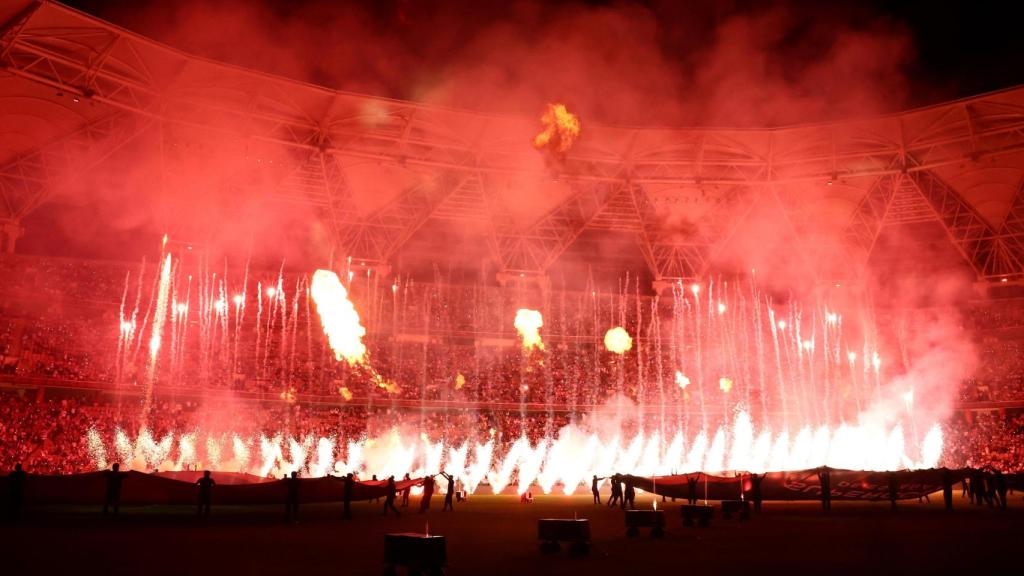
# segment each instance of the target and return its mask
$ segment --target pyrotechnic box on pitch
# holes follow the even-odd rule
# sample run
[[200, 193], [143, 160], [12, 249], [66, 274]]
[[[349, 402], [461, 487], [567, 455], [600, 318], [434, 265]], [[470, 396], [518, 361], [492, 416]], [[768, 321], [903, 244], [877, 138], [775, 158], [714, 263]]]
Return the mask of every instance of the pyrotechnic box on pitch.
[[627, 536], [636, 536], [639, 528], [651, 528], [651, 536], [657, 537], [663, 534], [663, 530], [665, 523], [663, 510], [628, 510], [625, 514], [625, 525], [627, 529]]
[[539, 519], [538, 524], [538, 538], [542, 552], [557, 552], [560, 548], [559, 542], [569, 542], [571, 555], [584, 555], [589, 552], [590, 532], [589, 519]]
[[699, 505], [682, 505], [680, 508], [684, 526], [693, 526], [695, 521], [699, 526], [704, 527], [709, 526], [713, 513], [713, 509], [711, 506]]
[[750, 515], [750, 508], [749, 501], [745, 500], [723, 500], [721, 503], [723, 519], [731, 519], [734, 514], [739, 513], [741, 519], [749, 519]]
[[540, 519], [538, 522], [538, 540], [546, 541], [585, 542], [590, 542], [590, 529], [589, 520], [585, 519]]
[[385, 539], [384, 561], [389, 565], [401, 566], [418, 569], [440, 569], [446, 564], [446, 540], [444, 536], [440, 536], [414, 533], [398, 533], [396, 534], [386, 534]]

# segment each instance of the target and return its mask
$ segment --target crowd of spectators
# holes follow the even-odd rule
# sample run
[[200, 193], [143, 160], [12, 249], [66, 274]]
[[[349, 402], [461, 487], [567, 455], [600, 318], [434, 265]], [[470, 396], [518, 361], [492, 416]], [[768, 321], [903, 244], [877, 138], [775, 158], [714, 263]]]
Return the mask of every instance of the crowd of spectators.
[[945, 452], [944, 463], [950, 468], [971, 467], [978, 468], [991, 467], [1004, 472], [1024, 472], [1024, 411], [1015, 411], [1007, 414], [994, 411], [961, 413], [947, 426], [944, 441]]
[[[0, 304], [0, 378], [69, 389], [88, 383], [95, 389], [128, 391], [125, 402], [137, 407], [139, 394], [150, 379], [159, 397], [176, 397], [148, 425], [178, 430], [216, 412], [187, 391], [242, 392], [264, 400], [260, 411], [223, 411], [228, 416], [241, 413], [244, 427], [291, 422], [296, 435], [331, 430], [353, 435], [408, 424], [471, 431], [471, 437], [517, 438], [524, 429], [535, 435], [558, 427], [568, 418], [620, 396], [637, 403], [683, 405], [690, 402], [722, 403], [729, 391], [719, 390], [718, 375], [728, 372], [740, 387], [736, 391], [772, 410], [785, 390], [765, 395], [742, 388], [757, 378], [776, 378], [773, 368], [755, 377], [755, 362], [737, 363], [736, 358], [755, 355], [758, 345], [729, 318], [705, 310], [700, 330], [694, 330], [697, 311], [683, 312], [683, 328], [671, 325], [671, 297], [654, 306], [651, 298], [624, 291], [609, 293], [528, 292], [523, 289], [419, 283], [398, 276], [389, 286], [377, 286], [375, 280], [351, 283], [351, 295], [368, 331], [369, 364], [353, 366], [336, 360], [322, 333], [312, 303], [294, 296], [306, 293], [303, 275], [251, 272], [243, 285], [240, 270], [172, 287], [171, 311], [155, 369], [150, 370], [149, 312], [155, 294], [156, 266], [0, 255]], [[48, 462], [57, 451], [66, 451], [72, 466], [80, 464], [83, 422], [138, 429], [138, 411], [78, 398], [34, 402], [3, 396], [3, 459], [34, 455]], [[1013, 328], [1024, 327], [1024, 300], [971, 305], [963, 323], [977, 339], [979, 369], [959, 386], [963, 403], [1024, 401], [1024, 338], [1014, 338]], [[522, 350], [510, 321], [519, 305], [544, 309], [545, 352]], [[660, 320], [663, 337], [623, 357], [605, 351], [600, 338], [605, 328], [621, 323], [637, 338], [651, 338], [652, 315]], [[455, 411], [398, 409], [392, 401], [500, 403], [531, 405], [527, 416], [510, 409]], [[702, 393], [695, 384], [685, 391], [676, 384], [677, 358], [692, 364], [694, 349], [701, 355], [707, 383]], [[879, 318], [905, 331], [907, 322], [928, 322], [934, 310]], [[805, 369], [799, 354], [787, 355], [778, 375], [790, 382]], [[838, 390], [857, 384], [844, 369], [832, 373]], [[334, 408], [308, 408], [311, 397], [334, 398]], [[962, 462], [977, 445], [958, 440]], [[80, 439], [66, 444], [46, 440], [67, 433]], [[1019, 426], [998, 430], [1019, 441]], [[190, 293], [185, 316], [174, 312]], [[134, 314], [134, 326], [127, 333], [122, 324]], [[347, 406], [342, 399], [351, 393], [359, 402]], [[732, 351], [715, 357], [714, 349]], [[265, 400], [285, 400], [274, 407]]]

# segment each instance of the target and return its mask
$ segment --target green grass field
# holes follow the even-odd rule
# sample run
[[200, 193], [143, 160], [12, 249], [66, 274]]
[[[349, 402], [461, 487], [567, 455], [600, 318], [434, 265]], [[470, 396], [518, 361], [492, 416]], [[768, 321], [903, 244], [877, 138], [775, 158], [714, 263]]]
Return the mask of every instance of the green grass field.
[[[1021, 572], [1020, 546], [1024, 543], [1024, 499], [1014, 494], [1008, 511], [971, 506], [958, 498], [955, 513], [944, 512], [939, 493], [929, 503], [905, 502], [894, 515], [886, 503], [837, 502], [827, 518], [816, 503], [766, 503], [763, 513], [746, 522], [716, 518], [709, 529], [683, 528], [677, 503], [658, 504], [667, 511], [667, 534], [660, 539], [625, 537], [622, 511], [593, 506], [589, 496], [538, 496], [533, 504], [520, 504], [514, 496], [477, 496], [448, 513], [440, 512], [440, 499], [428, 514], [404, 513], [401, 518], [381, 518], [378, 504], [356, 503], [351, 521], [341, 521], [341, 505], [313, 505], [302, 508], [300, 523], [284, 523], [282, 507], [214, 508], [211, 519], [197, 522], [192, 508], [149, 507], [124, 509], [117, 520], [101, 519], [98, 508], [29, 509], [22, 523], [0, 525], [4, 574], [290, 574], [381, 574], [384, 533], [424, 531], [428, 520], [430, 532], [448, 537], [448, 574], [660, 574], [688, 572], [769, 575], [795, 570], [822, 570], [821, 574], [938, 574], [1004, 568], [1003, 575]], [[558, 554], [540, 554], [536, 537], [537, 518], [572, 518], [574, 514], [591, 521], [592, 549], [587, 557], [571, 557], [565, 548]], [[651, 496], [643, 495], [637, 505], [650, 508]]]

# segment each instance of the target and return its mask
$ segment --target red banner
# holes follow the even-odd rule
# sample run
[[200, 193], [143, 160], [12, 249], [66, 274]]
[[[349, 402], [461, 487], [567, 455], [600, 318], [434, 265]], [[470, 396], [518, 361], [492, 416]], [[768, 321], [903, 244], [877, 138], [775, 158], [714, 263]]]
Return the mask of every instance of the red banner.
[[890, 496], [890, 482], [894, 483], [896, 499], [913, 499], [942, 490], [945, 482], [956, 484], [970, 474], [969, 470], [936, 469], [888, 472], [874, 472], [821, 468], [800, 471], [772, 472], [754, 477], [747, 473], [729, 477], [713, 476], [699, 473], [658, 477], [625, 476], [638, 488], [664, 496], [687, 499], [692, 488], [689, 480], [695, 480], [695, 494], [697, 499], [720, 500], [741, 499], [753, 499], [754, 481], [760, 481], [761, 500], [795, 501], [800, 500], [821, 500], [823, 475], [827, 471], [831, 500], [888, 500]]
[[[106, 471], [71, 475], [27, 475], [24, 486], [24, 496], [26, 504], [64, 504], [79, 505], [102, 504], [106, 498], [108, 477]], [[197, 504], [199, 487], [194, 483], [203, 473], [181, 472], [152, 474], [130, 471], [123, 474], [120, 502], [125, 505], [166, 505]], [[284, 503], [288, 495], [287, 481], [266, 479], [240, 474], [215, 472], [211, 475], [216, 483], [211, 492], [212, 504], [240, 505]], [[297, 478], [300, 503], [341, 502], [344, 496], [344, 483], [340, 477], [329, 476], [318, 478]], [[353, 482], [352, 501], [367, 500], [386, 497], [387, 481]], [[411, 486], [422, 485], [424, 479], [395, 481], [397, 493]], [[8, 494], [8, 477], [0, 477], [0, 493]]]

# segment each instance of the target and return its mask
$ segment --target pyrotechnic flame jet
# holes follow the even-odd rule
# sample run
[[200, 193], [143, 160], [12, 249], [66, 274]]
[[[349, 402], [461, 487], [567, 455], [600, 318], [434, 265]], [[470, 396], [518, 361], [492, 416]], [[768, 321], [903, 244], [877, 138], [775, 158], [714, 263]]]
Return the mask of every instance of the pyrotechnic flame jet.
[[[329, 344], [338, 361], [344, 360], [351, 366], [360, 365], [369, 370], [374, 384], [392, 394], [398, 392], [398, 386], [377, 373], [368, 363], [366, 346], [361, 342], [367, 331], [361, 324], [360, 317], [353, 304], [349, 299], [347, 291], [336, 273], [323, 269], [314, 272], [310, 287], [310, 294], [316, 306], [324, 332], [327, 336]], [[349, 399], [349, 395], [342, 391], [342, 395]]]
[[345, 360], [350, 365], [363, 364], [365, 360], [366, 348], [361, 339], [366, 333], [365, 328], [361, 325], [359, 316], [348, 296], [347, 291], [334, 272], [320, 269], [313, 274], [310, 293], [314, 301], [330, 346], [338, 361]]
[[519, 309], [516, 314], [514, 322], [514, 326], [522, 338], [522, 345], [525, 351], [535, 349], [544, 350], [544, 345], [538, 330], [543, 326], [542, 314], [539, 311], [527, 309]]

